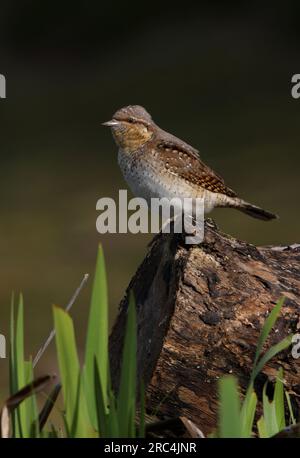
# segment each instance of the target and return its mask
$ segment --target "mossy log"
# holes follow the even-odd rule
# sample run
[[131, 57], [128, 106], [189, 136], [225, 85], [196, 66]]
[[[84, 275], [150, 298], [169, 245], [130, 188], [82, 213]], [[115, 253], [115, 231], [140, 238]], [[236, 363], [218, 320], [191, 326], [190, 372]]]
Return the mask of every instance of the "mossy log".
[[[129, 290], [133, 290], [137, 307], [138, 341], [137, 359], [138, 369], [138, 383], [143, 379], [147, 385], [147, 408], [149, 412], [156, 412], [163, 419], [185, 416], [191, 420], [205, 433], [210, 433], [217, 425], [217, 382], [222, 375], [231, 374], [236, 375], [243, 390], [247, 387], [252, 367], [259, 334], [266, 318], [280, 297], [284, 295], [286, 299], [279, 318], [264, 348], [273, 345], [291, 333], [300, 332], [300, 245], [257, 247], [229, 236], [219, 231], [212, 221], [208, 220], [205, 226], [205, 241], [197, 246], [185, 245], [181, 235], [161, 234], [154, 239], [146, 257], [133, 278], [120, 305], [120, 310], [110, 337], [110, 350], [113, 385], [117, 390], [120, 372], [120, 364], [127, 311]], [[294, 359], [289, 348], [273, 358], [264, 368], [257, 378], [256, 387], [259, 394], [267, 378], [273, 381], [279, 366], [284, 368], [286, 389], [291, 393], [296, 414], [300, 414], [300, 359]]]

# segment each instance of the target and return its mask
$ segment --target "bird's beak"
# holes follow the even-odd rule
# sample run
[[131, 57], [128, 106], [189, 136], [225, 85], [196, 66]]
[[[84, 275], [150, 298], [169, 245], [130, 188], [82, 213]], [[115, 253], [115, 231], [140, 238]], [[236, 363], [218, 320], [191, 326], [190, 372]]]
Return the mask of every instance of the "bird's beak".
[[112, 120], [102, 123], [103, 126], [112, 127], [116, 126], [120, 123], [117, 120], [113, 119]]

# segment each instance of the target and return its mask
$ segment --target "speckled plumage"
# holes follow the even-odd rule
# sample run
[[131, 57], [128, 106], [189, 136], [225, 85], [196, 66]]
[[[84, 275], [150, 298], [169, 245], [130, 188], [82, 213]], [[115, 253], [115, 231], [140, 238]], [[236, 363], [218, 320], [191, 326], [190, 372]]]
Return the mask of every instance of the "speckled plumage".
[[145, 198], [149, 201], [151, 197], [167, 198], [180, 197], [204, 198], [205, 213], [209, 212], [216, 207], [231, 207], [236, 208], [256, 218], [267, 220], [275, 218], [273, 214], [240, 199], [235, 192], [226, 185], [223, 179], [210, 168], [200, 159], [198, 151], [188, 144], [159, 128], [153, 121], [150, 115], [142, 106], [127, 106], [116, 112], [112, 120], [104, 124], [111, 127], [115, 141], [119, 147], [118, 161], [124, 176], [134, 195]]

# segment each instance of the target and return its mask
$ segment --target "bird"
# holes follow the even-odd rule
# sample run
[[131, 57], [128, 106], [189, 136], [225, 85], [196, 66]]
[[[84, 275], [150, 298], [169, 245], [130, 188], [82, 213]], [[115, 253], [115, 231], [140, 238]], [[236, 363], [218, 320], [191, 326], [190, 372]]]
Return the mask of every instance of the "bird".
[[144, 198], [148, 202], [153, 198], [201, 198], [204, 202], [204, 213], [208, 214], [216, 207], [227, 207], [236, 209], [252, 217], [266, 221], [278, 218], [276, 215], [244, 200], [238, 196], [236, 192], [226, 185], [224, 179], [201, 160], [199, 151], [182, 140], [160, 128], [153, 120], [150, 114], [141, 105], [130, 105], [117, 110], [111, 120], [103, 123], [103, 125], [111, 128], [114, 140], [118, 148], [118, 162], [124, 177], [129, 187], [135, 196]]

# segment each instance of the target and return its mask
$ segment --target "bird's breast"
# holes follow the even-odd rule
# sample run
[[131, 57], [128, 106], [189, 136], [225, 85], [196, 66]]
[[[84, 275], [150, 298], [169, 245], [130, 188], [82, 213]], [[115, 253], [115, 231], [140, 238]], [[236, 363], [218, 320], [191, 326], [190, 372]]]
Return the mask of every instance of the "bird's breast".
[[132, 192], [136, 196], [145, 198], [149, 202], [151, 198], [160, 197], [167, 191], [168, 186], [166, 178], [164, 177], [162, 173], [156, 173], [154, 166], [150, 164], [137, 154], [133, 153], [129, 154], [121, 150], [118, 156], [119, 165], [124, 177]]
[[208, 193], [204, 190], [182, 178], [175, 173], [171, 172], [160, 163], [144, 157], [142, 152], [129, 153], [120, 149], [118, 155], [118, 162], [124, 177], [133, 194], [137, 197], [141, 197], [147, 200], [150, 205], [150, 198], [166, 198], [170, 199], [175, 198], [205, 198], [205, 212], [209, 212], [214, 206], [214, 193]]

